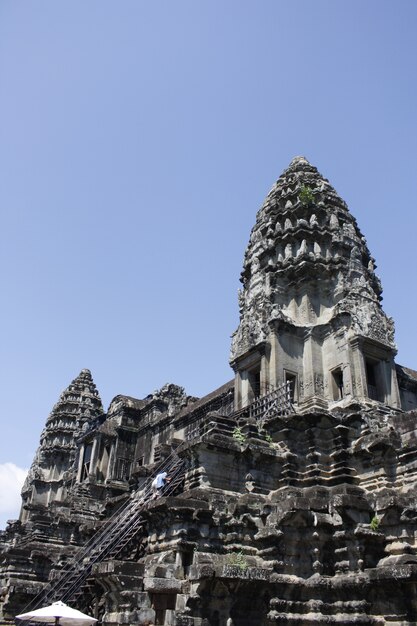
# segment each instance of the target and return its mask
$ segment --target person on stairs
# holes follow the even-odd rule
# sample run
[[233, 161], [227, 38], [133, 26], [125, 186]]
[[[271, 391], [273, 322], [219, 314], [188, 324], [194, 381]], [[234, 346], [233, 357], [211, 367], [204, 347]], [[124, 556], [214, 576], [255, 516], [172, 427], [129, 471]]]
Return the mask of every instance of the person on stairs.
[[166, 471], [157, 474], [152, 483], [153, 496], [153, 500], [161, 496], [162, 491], [165, 486], [170, 480]]

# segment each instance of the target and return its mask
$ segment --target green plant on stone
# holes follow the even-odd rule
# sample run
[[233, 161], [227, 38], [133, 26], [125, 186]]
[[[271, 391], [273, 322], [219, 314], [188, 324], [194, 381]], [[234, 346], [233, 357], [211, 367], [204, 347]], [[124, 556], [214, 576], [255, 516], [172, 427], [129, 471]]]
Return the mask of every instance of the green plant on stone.
[[242, 551], [241, 551], [230, 554], [228, 557], [228, 564], [233, 567], [239, 568], [241, 570], [245, 570], [248, 568], [248, 564], [245, 556]]
[[272, 445], [273, 444], [273, 440], [271, 435], [270, 434], [266, 432], [267, 433], [264, 433], [265, 440], [270, 444]]
[[370, 525], [371, 530], [376, 531], [378, 530], [380, 523], [380, 521], [376, 514], [374, 515], [371, 520]]
[[299, 198], [301, 203], [306, 206], [312, 204], [314, 201], [314, 193], [312, 189], [310, 187], [303, 185], [300, 190], [299, 194]]
[[236, 426], [233, 431], [232, 435], [233, 437], [238, 443], [243, 444], [246, 440], [246, 436], [243, 432], [241, 428], [238, 426]]

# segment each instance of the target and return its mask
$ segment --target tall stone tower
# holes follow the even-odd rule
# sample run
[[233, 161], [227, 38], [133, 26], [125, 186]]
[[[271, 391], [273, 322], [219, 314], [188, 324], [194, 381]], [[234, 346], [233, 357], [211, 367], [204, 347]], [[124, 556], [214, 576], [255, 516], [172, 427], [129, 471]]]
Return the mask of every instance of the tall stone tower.
[[295, 157], [274, 185], [257, 215], [245, 256], [241, 280], [244, 286], [239, 295], [240, 324], [232, 339], [231, 362], [235, 372], [235, 401], [238, 408], [244, 407], [259, 395], [264, 395], [286, 381], [299, 411], [315, 408], [330, 408], [337, 404], [344, 406], [353, 402], [367, 403], [378, 402], [397, 409], [400, 403], [394, 359], [396, 352], [393, 321], [383, 311], [381, 305], [381, 284], [374, 272], [375, 264], [356, 222], [343, 201], [325, 178], [303, 157]]

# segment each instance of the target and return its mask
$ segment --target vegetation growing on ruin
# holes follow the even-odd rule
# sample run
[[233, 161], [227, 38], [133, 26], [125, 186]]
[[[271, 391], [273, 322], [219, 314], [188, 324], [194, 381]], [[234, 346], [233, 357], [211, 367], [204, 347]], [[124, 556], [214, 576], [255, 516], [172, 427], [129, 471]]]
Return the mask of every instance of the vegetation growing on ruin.
[[300, 190], [299, 194], [299, 198], [302, 204], [307, 206], [308, 205], [313, 203], [314, 201], [314, 194], [313, 190], [309, 187], [305, 185], [303, 185]]
[[243, 432], [241, 428], [238, 426], [236, 426], [233, 431], [232, 435], [233, 437], [238, 443], [243, 444], [246, 440], [246, 436]]

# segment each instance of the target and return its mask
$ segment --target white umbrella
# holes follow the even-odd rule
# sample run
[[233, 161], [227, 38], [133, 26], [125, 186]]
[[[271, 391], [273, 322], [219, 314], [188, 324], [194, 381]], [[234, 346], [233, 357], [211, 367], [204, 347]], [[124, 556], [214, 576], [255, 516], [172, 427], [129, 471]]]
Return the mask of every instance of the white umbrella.
[[51, 605], [22, 614], [16, 616], [17, 619], [54, 624], [57, 626], [88, 626], [98, 621], [96, 619], [68, 606], [59, 600]]

